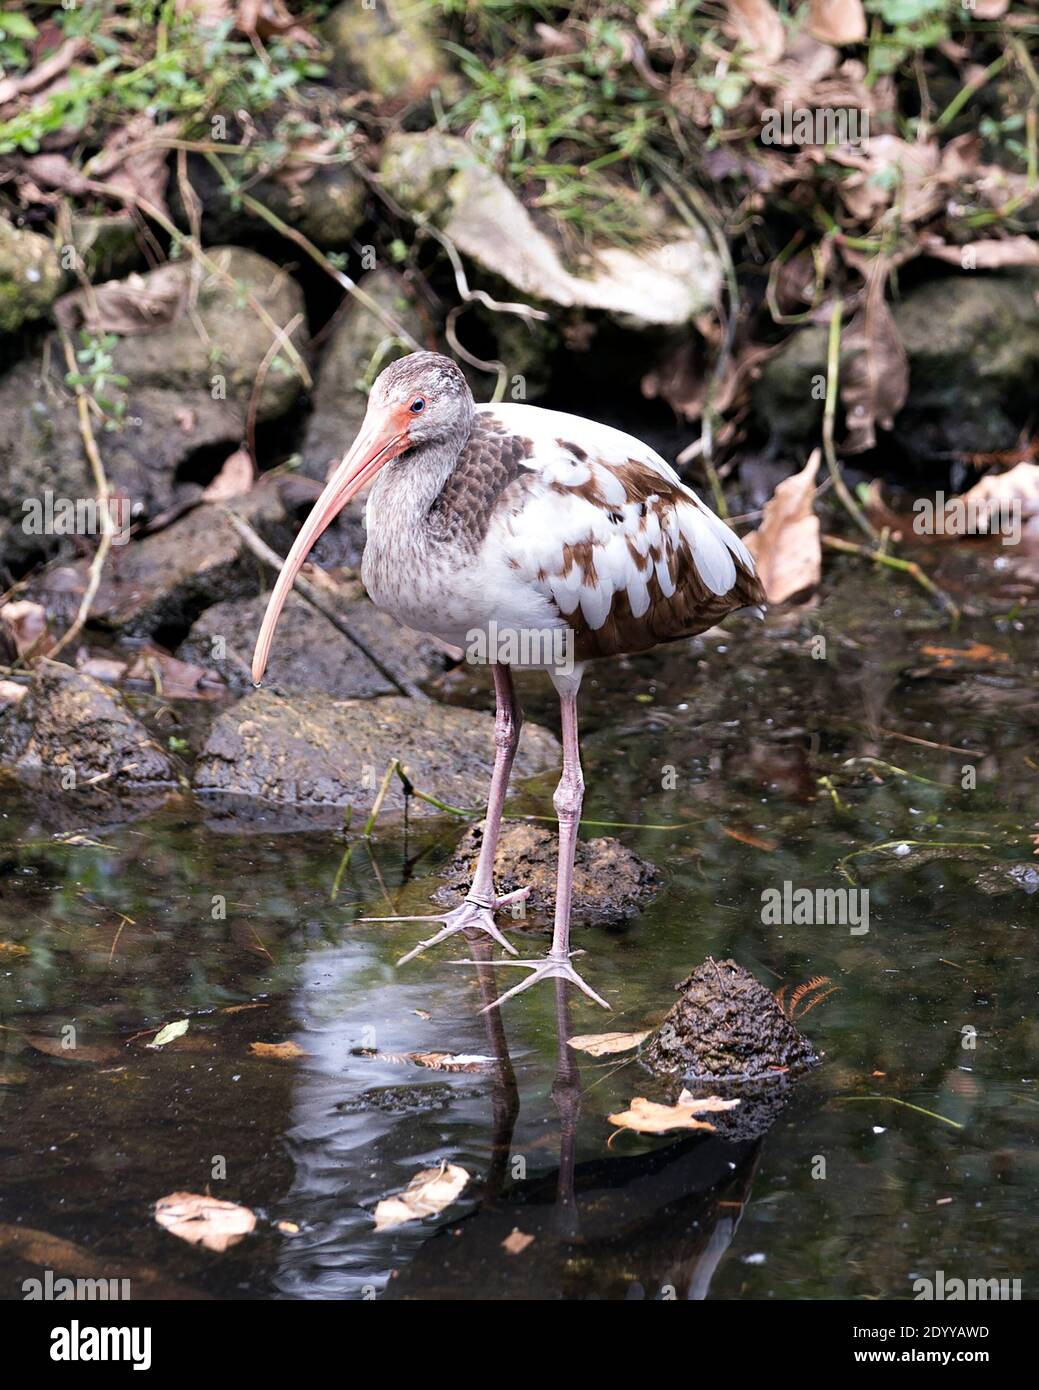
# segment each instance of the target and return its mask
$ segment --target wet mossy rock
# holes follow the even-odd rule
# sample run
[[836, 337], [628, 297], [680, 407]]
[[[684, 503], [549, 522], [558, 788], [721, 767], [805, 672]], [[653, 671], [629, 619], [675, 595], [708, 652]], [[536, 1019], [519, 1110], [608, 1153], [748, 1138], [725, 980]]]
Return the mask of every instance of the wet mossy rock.
[[[308, 476], [324, 482], [330, 463], [339, 461], [364, 420], [368, 397], [364, 386], [395, 357], [410, 350], [402, 343], [388, 344], [389, 332], [386, 325], [356, 300], [351, 300], [338, 322], [325, 348], [313, 397], [313, 409], [302, 448], [302, 469]], [[424, 325], [414, 306], [414, 298], [399, 275], [385, 267], [363, 276], [358, 285], [420, 343], [425, 339]]]
[[641, 1060], [656, 1072], [692, 1079], [759, 1078], [786, 1069], [792, 1074], [807, 1069], [817, 1060], [810, 1042], [786, 1018], [772, 994], [745, 969], [730, 959], [719, 962], [709, 958], [676, 987], [682, 995], [641, 1051]]
[[465, 139], [435, 131], [394, 134], [387, 140], [379, 176], [392, 196], [410, 209], [435, 221], [463, 253], [489, 274], [514, 287], [523, 297], [563, 309], [603, 311], [625, 326], [635, 328], [681, 327], [715, 303], [722, 278], [719, 263], [705, 237], [670, 219], [659, 219], [651, 242], [635, 250], [606, 245], [593, 249], [589, 274], [579, 274], [566, 266], [554, 242], [536, 225], [529, 211], [502, 178], [482, 161]]
[[[91, 619], [132, 636], [152, 635], [164, 628], [184, 633], [205, 609], [225, 598], [256, 594], [265, 588], [265, 572], [217, 507], [206, 503], [190, 511], [166, 528], [122, 546], [112, 546], [91, 611]], [[278, 488], [267, 478], [246, 496], [235, 499], [234, 508], [281, 554], [288, 549], [293, 533], [281, 503]], [[30, 583], [27, 593], [67, 622], [72, 614], [54, 608], [46, 571], [36, 580]], [[75, 602], [87, 581], [88, 559], [61, 568], [61, 574], [79, 581], [69, 589], [68, 598]]]
[[[368, 698], [398, 692], [362, 651], [315, 609], [296, 594], [291, 594], [283, 610], [264, 682], [276, 691], [290, 694], [323, 691], [336, 698]], [[252, 688], [250, 667], [252, 652], [270, 594], [266, 593], [215, 604], [201, 615], [177, 653], [180, 659], [209, 667], [223, 676], [232, 690], [244, 692]], [[404, 627], [372, 604], [361, 592], [354, 602], [338, 606], [343, 619], [391, 671], [419, 684], [442, 673], [446, 664], [442, 650], [427, 638]]]
[[56, 662], [44, 662], [38, 670], [25, 698], [0, 713], [0, 763], [25, 785], [50, 790], [65, 786], [69, 796], [103, 780], [107, 790], [150, 789], [175, 784], [175, 772], [170, 760], [116, 692], [95, 679]]
[[[615, 839], [603, 837], [590, 840], [578, 839], [575, 858], [572, 916], [573, 923], [618, 924], [631, 918], [655, 896], [661, 884], [658, 870]], [[496, 890], [503, 895], [525, 886], [531, 889], [523, 915], [546, 915], [550, 921], [555, 900], [558, 841], [555, 830], [527, 823], [505, 823], [502, 828], [495, 859], [494, 875]], [[481, 823], [468, 829], [446, 871], [445, 883], [433, 894], [436, 902], [453, 906], [471, 887], [485, 827]]]
[[[989, 274], [952, 275], [919, 285], [891, 307], [907, 353], [910, 371], [908, 400], [894, 422], [893, 438], [914, 458], [924, 461], [967, 452], [994, 452], [1014, 447], [1039, 394], [1039, 271], [1026, 269]], [[812, 381], [825, 381], [828, 328], [818, 325], [797, 332], [768, 360], [754, 394], [755, 412], [774, 437], [788, 443], [808, 442], [818, 436], [824, 404]]]
[[[366, 815], [388, 765], [396, 757], [406, 766], [415, 785], [450, 804], [469, 807], [485, 799], [494, 757], [494, 715], [396, 696], [369, 700], [335, 700], [323, 695], [282, 697], [267, 688], [253, 691], [215, 721], [196, 765], [193, 788], [200, 794], [221, 794], [221, 810], [228, 810], [228, 798], [301, 808], [352, 808]], [[514, 776], [529, 777], [558, 765], [561, 754], [556, 739], [544, 729], [527, 724], [516, 760]], [[404, 811], [404, 795], [400, 780], [392, 779], [382, 813], [389, 818]], [[410, 815], [442, 814], [426, 803], [412, 798]]]
[[[125, 427], [96, 433], [113, 493], [129, 498], [134, 519], [155, 514], [201, 490], [198, 484], [179, 484], [176, 469], [201, 448], [226, 443], [229, 451], [243, 438], [250, 397], [262, 362], [271, 346], [272, 334], [244, 298], [249, 290], [280, 328], [303, 310], [302, 290], [286, 272], [252, 251], [224, 246], [208, 253], [240, 288], [234, 289], [216, 276], [203, 275], [198, 286], [196, 316], [185, 311], [165, 327], [121, 339], [113, 352], [114, 371], [129, 378]], [[18, 362], [0, 382], [0, 547], [13, 559], [58, 547], [55, 538], [28, 535], [22, 530], [23, 503], [50, 488], [56, 497], [91, 497], [95, 489], [84, 454], [74, 398], [63, 382], [65, 367], [60, 343], [52, 336], [39, 358]], [[301, 383], [283, 353], [267, 374], [257, 400], [257, 418], [262, 422], [283, 416], [296, 401]], [[154, 275], [183, 276], [186, 290], [193, 270], [188, 262], [140, 277], [147, 287]]]
[[330, 68], [333, 79], [364, 89], [385, 102], [409, 103], [426, 97], [437, 86], [450, 101], [456, 99], [459, 84], [450, 69], [447, 55], [436, 32], [435, 17], [438, 9], [414, 0], [370, 0], [364, 4], [346, 0], [333, 9], [320, 27], [319, 35], [332, 49]]
[[56, 249], [49, 239], [27, 229], [17, 228], [0, 216], [0, 333], [13, 333], [26, 322], [40, 318], [47, 314], [63, 285], [64, 277]]

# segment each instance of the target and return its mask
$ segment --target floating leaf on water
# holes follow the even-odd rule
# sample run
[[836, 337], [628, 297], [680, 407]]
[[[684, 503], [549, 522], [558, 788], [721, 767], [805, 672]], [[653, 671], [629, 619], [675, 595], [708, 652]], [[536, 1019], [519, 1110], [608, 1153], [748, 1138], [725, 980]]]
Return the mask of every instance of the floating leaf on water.
[[177, 1192], [156, 1201], [154, 1213], [156, 1221], [167, 1231], [190, 1244], [198, 1244], [219, 1254], [238, 1243], [255, 1228], [257, 1221], [255, 1214], [248, 1208], [235, 1203], [198, 1194]]
[[725, 1100], [717, 1096], [695, 1097], [687, 1090], [683, 1090], [676, 1105], [670, 1106], [639, 1097], [633, 1099], [628, 1110], [608, 1115], [608, 1121], [619, 1128], [631, 1130], [641, 1133], [655, 1134], [677, 1129], [700, 1129], [713, 1131], [715, 1126], [709, 1122], [696, 1119], [696, 1114], [711, 1113], [729, 1110], [740, 1104], [739, 1099]]
[[118, 1058], [122, 1055], [119, 1049], [109, 1044], [83, 1044], [79, 1043], [75, 1046], [66, 1046], [60, 1038], [54, 1038], [41, 1035], [25, 1035], [25, 1041], [35, 1050], [46, 1055], [69, 1061], [88, 1063], [108, 1062]]
[[599, 1034], [579, 1035], [568, 1039], [568, 1046], [596, 1057], [630, 1050], [640, 1045], [652, 1030], [644, 1030], [636, 1032], [608, 1032]]
[[503, 1249], [510, 1255], [519, 1255], [535, 1241], [534, 1236], [515, 1229], [501, 1243]]
[[308, 1055], [299, 1045], [290, 1040], [278, 1043], [254, 1042], [250, 1044], [250, 1052], [257, 1056], [281, 1059], [294, 1059], [304, 1057]]
[[455, 1201], [467, 1185], [470, 1176], [465, 1169], [457, 1165], [444, 1163], [439, 1168], [423, 1169], [413, 1178], [404, 1192], [380, 1201], [376, 1207], [374, 1215], [376, 1230], [389, 1229], [405, 1223], [438, 1214]]
[[189, 1027], [189, 1020], [183, 1019], [168, 1024], [161, 1028], [152, 1041], [146, 1045], [152, 1049], [164, 1046], [186, 1033]]

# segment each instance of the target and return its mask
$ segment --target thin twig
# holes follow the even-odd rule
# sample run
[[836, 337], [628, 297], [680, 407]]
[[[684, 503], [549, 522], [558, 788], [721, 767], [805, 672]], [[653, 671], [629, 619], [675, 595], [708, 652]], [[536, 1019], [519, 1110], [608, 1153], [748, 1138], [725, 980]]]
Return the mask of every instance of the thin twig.
[[930, 579], [917, 563], [829, 535], [824, 535], [821, 542], [828, 548], [849, 554], [857, 555], [889, 568], [908, 575], [935, 599], [944, 610], [958, 623], [962, 611], [948, 593]]
[[[53, 659], [79, 635], [87, 620], [101, 583], [102, 574], [113, 539], [115, 529], [111, 514], [109, 485], [90, 419], [88, 394], [83, 384], [75, 383], [74, 388], [80, 432], [84, 448], [94, 479], [97, 500], [101, 521], [101, 537], [89, 568], [86, 586], [75, 619], [47, 654]], [[61, 339], [69, 374], [74, 377], [76, 370], [75, 352], [67, 332], [60, 324], [58, 330]]]
[[856, 524], [874, 543], [879, 539], [876, 531], [850, 492], [845, 482], [837, 459], [834, 441], [834, 431], [838, 393], [840, 366], [841, 327], [843, 307], [842, 299], [837, 298], [832, 312], [829, 331], [826, 393], [822, 433], [824, 450], [828, 468], [836, 493]]

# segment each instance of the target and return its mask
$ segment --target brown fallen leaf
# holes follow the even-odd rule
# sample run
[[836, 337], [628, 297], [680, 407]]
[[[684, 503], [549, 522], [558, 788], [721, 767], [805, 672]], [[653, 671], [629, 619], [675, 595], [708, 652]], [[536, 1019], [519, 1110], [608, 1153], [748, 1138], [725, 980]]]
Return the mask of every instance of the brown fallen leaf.
[[252, 488], [255, 472], [252, 457], [247, 449], [239, 448], [227, 457], [218, 474], [203, 491], [202, 499], [207, 502], [216, 502], [228, 500], [248, 492]]
[[126, 674], [128, 667], [127, 662], [110, 657], [93, 655], [85, 648], [80, 648], [76, 657], [76, 666], [79, 671], [107, 683], [118, 683]]
[[107, 136], [103, 150], [90, 162], [91, 177], [135, 199], [146, 201], [166, 214], [166, 192], [170, 170], [169, 162], [170, 142], [180, 134], [181, 122], [175, 119], [165, 121], [160, 128], [148, 112], [139, 112], [124, 126]]
[[766, 66], [778, 62], [784, 52], [786, 40], [784, 27], [779, 15], [769, 0], [726, 0], [729, 19], [725, 26], [727, 32], [745, 44], [755, 59]]
[[192, 1193], [178, 1192], [157, 1200], [154, 1211], [156, 1222], [171, 1234], [187, 1242], [220, 1253], [237, 1244], [256, 1227], [257, 1221], [255, 1214], [248, 1208], [232, 1202]]
[[1039, 265], [1039, 243], [1024, 235], [987, 239], [957, 245], [948, 244], [937, 237], [925, 238], [922, 244], [923, 254], [968, 270], [989, 270], [1002, 268]]
[[965, 648], [955, 648], [926, 644], [921, 647], [922, 654], [937, 658], [938, 669], [954, 669], [965, 663], [1001, 663], [1009, 660], [1009, 655], [986, 644], [971, 641]]
[[1019, 503], [1025, 517], [1039, 512], [1039, 465], [1025, 460], [1003, 473], [987, 475], [964, 494], [963, 499], [966, 505], [992, 509], [1003, 506], [1007, 503]]
[[60, 1038], [54, 1038], [41, 1035], [25, 1035], [25, 1041], [35, 1050], [46, 1055], [67, 1061], [85, 1063], [101, 1063], [118, 1059], [123, 1055], [120, 1049], [109, 1044], [78, 1044], [74, 1047], [66, 1047]]
[[382, 1200], [377, 1204], [374, 1215], [376, 1231], [389, 1229], [405, 1223], [438, 1214], [457, 1200], [469, 1180], [469, 1173], [459, 1165], [443, 1163], [439, 1168], [424, 1169], [415, 1175], [404, 1192]]
[[[7, 1259], [35, 1268], [33, 1272], [51, 1271], [56, 1284], [59, 1279], [128, 1280], [134, 1299], [163, 1300], [206, 1299], [207, 1295], [138, 1261], [112, 1259], [110, 1251], [102, 1254], [45, 1231], [13, 1223], [0, 1225], [0, 1249]], [[63, 1299], [77, 1297], [74, 1285], [67, 1293], [55, 1291], [55, 1297]]]
[[862, 0], [811, 0], [808, 23], [809, 31], [820, 41], [838, 46], [860, 43], [865, 39], [867, 31], [866, 19]]
[[39, 643], [38, 652], [45, 653], [53, 644], [48, 638], [47, 610], [41, 605], [28, 600], [20, 600], [0, 605], [0, 623], [14, 646], [16, 655], [21, 657]]
[[28, 948], [20, 944], [11, 942], [0, 941], [0, 957], [7, 957], [8, 959], [24, 957], [29, 954]]
[[73, 291], [57, 300], [53, 310], [58, 323], [73, 334], [82, 329], [94, 335], [110, 332], [124, 337], [150, 332], [168, 326], [179, 318], [185, 307], [190, 280], [182, 263], [167, 263], [150, 272], [147, 279], [135, 273], [122, 280], [115, 280]]
[[281, 1059], [294, 1059], [304, 1057], [308, 1055], [299, 1045], [290, 1040], [279, 1043], [254, 1042], [250, 1044], [250, 1052], [257, 1056]]
[[849, 453], [863, 452], [876, 446], [876, 425], [890, 430], [908, 395], [909, 377], [908, 358], [893, 316], [885, 300], [886, 273], [881, 269], [871, 275], [865, 304], [851, 321], [842, 336], [842, 349], [849, 356], [841, 371], [840, 396], [845, 408], [848, 435], [843, 447]]
[[519, 1255], [535, 1241], [535, 1237], [515, 1229], [501, 1243], [503, 1249], [510, 1255]]
[[226, 691], [226, 685], [222, 677], [216, 672], [178, 659], [151, 643], [147, 643], [141, 650], [134, 663], [126, 674], [126, 680], [144, 682], [157, 693], [168, 699], [213, 700], [221, 698]]
[[818, 585], [821, 577], [822, 558], [819, 521], [814, 512], [815, 480], [822, 454], [817, 448], [809, 457], [804, 470], [778, 483], [773, 496], [765, 506], [761, 523], [757, 531], [746, 537], [746, 542], [756, 560], [758, 572], [770, 603], [781, 603]]
[[740, 843], [746, 844], [761, 851], [772, 852], [778, 847], [777, 842], [760, 838], [735, 828], [722, 826], [723, 833]]
[[713, 1131], [715, 1126], [709, 1122], [696, 1119], [697, 1114], [719, 1112], [729, 1110], [740, 1104], [739, 1099], [725, 1100], [716, 1096], [694, 1098], [688, 1090], [683, 1090], [676, 1105], [670, 1106], [639, 1097], [633, 1099], [628, 1110], [608, 1115], [608, 1121], [619, 1128], [650, 1134], [662, 1133], [677, 1129], [700, 1129]]
[[594, 1057], [613, 1054], [630, 1050], [638, 1046], [649, 1034], [650, 1030], [635, 1032], [610, 1032], [572, 1037], [567, 1040], [570, 1047]]

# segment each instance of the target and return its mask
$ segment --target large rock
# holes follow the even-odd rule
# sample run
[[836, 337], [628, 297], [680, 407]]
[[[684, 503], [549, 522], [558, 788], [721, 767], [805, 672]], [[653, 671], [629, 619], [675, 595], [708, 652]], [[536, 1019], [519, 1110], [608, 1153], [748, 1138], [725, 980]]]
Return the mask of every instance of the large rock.
[[64, 277], [56, 249], [50, 239], [26, 229], [17, 228], [0, 216], [0, 333], [12, 333], [24, 323], [41, 317], [47, 314], [63, 285]]
[[39, 669], [25, 698], [5, 708], [0, 715], [0, 762], [22, 783], [51, 792], [64, 791], [71, 797], [103, 788], [105, 793], [173, 786], [176, 774], [168, 757], [113, 690], [93, 678], [58, 663], [45, 662]]
[[[577, 841], [572, 902], [574, 923], [618, 924], [634, 916], [659, 890], [660, 876], [655, 866], [642, 860], [619, 841], [606, 837]], [[521, 822], [503, 824], [496, 852], [494, 873], [496, 889], [502, 895], [527, 886], [531, 891], [524, 905], [524, 915], [550, 916], [555, 902], [558, 843], [556, 833], [544, 826]], [[433, 895], [438, 902], [453, 906], [470, 889], [483, 837], [482, 823], [467, 830], [446, 873], [445, 882]]]
[[[415, 786], [451, 805], [472, 807], [485, 800], [494, 757], [494, 715], [402, 697], [339, 701], [326, 696], [281, 697], [266, 689], [253, 691], [215, 721], [196, 765], [193, 784], [197, 793], [213, 795], [219, 811], [236, 815], [244, 823], [257, 817], [256, 803], [282, 810], [331, 812], [340, 823], [345, 809], [352, 806], [358, 824], [370, 808], [387, 767], [394, 757], [402, 761]], [[516, 758], [515, 777], [522, 779], [558, 765], [560, 747], [550, 732], [527, 724]], [[385, 816], [404, 811], [404, 797], [400, 780], [394, 777], [384, 804]], [[438, 815], [430, 804], [412, 798], [411, 815]]]
[[[256, 594], [268, 573], [245, 546], [219, 508], [206, 504], [194, 509], [164, 529], [110, 550], [100, 585], [91, 608], [91, 620], [134, 636], [171, 633], [181, 637], [206, 608], [226, 598]], [[33, 578], [27, 589], [28, 596], [43, 604], [59, 627], [70, 619], [87, 580], [88, 561], [84, 559]], [[235, 507], [270, 545], [284, 553], [291, 542], [292, 529], [284, 513], [277, 487], [267, 478], [248, 495], [234, 500]], [[60, 578], [60, 588], [50, 584], [51, 573]]]
[[[120, 339], [112, 354], [114, 372], [128, 378], [126, 422], [120, 430], [96, 432], [112, 491], [129, 499], [133, 518], [158, 513], [182, 496], [198, 495], [199, 485], [178, 479], [177, 469], [200, 448], [226, 443], [229, 450], [244, 436], [249, 401], [260, 366], [271, 345], [271, 333], [243, 297], [249, 290], [281, 328], [303, 309], [302, 291], [286, 272], [252, 251], [225, 246], [209, 253], [238, 286], [236, 290], [215, 276], [202, 275], [193, 312], [183, 311], [167, 326]], [[38, 360], [19, 362], [0, 382], [0, 548], [14, 563], [54, 550], [57, 538], [26, 533], [23, 527], [25, 501], [51, 490], [55, 497], [91, 498], [95, 490], [84, 453], [74, 398], [63, 383], [65, 366], [60, 344], [52, 337]], [[293, 404], [301, 386], [284, 353], [267, 374], [257, 402], [257, 417], [261, 422], [282, 416]], [[161, 273], [167, 285], [183, 276], [185, 306], [189, 305], [190, 262], [140, 277], [145, 291]]]
[[450, 71], [445, 50], [438, 39], [431, 18], [430, 8], [416, 0], [375, 0], [374, 4], [357, 5], [356, 0], [345, 0], [331, 11], [320, 28], [320, 36], [332, 47], [331, 72], [334, 79], [363, 89], [386, 103], [410, 103], [427, 96], [436, 86], [452, 101], [457, 91], [457, 80]]
[[[398, 692], [354, 643], [297, 594], [291, 594], [282, 613], [265, 678], [267, 685], [287, 694], [323, 692], [337, 698], [363, 698]], [[201, 614], [177, 654], [183, 660], [218, 670], [232, 689], [244, 691], [252, 687], [250, 668], [252, 653], [269, 595], [264, 593], [252, 597], [218, 603]], [[403, 627], [361, 595], [341, 608], [341, 617], [389, 669], [417, 684], [443, 672], [444, 654], [432, 641]]]
[[[894, 423], [893, 439], [922, 462], [970, 452], [996, 452], [1014, 447], [1039, 394], [1039, 271], [1022, 270], [993, 274], [953, 275], [920, 285], [893, 307], [894, 318], [909, 357], [909, 397]], [[755, 412], [774, 437], [789, 443], [806, 443], [818, 436], [824, 405], [812, 383], [825, 378], [828, 329], [816, 325], [797, 333], [767, 362], [754, 394]]]
[[645, 215], [655, 222], [653, 243], [634, 250], [609, 245], [593, 249], [587, 273], [579, 274], [566, 265], [554, 242], [537, 226], [526, 207], [496, 172], [484, 164], [463, 139], [433, 131], [394, 134], [387, 140], [380, 176], [389, 193], [406, 207], [435, 221], [462, 252], [486, 272], [503, 280], [523, 297], [561, 309], [602, 310], [632, 327], [681, 327], [716, 301], [722, 279], [719, 263], [705, 236], [647, 210]]
[[[302, 448], [302, 469], [309, 476], [324, 481], [330, 464], [339, 461], [358, 430], [367, 408], [367, 386], [384, 366], [411, 349], [405, 343], [395, 339], [385, 324], [356, 300], [351, 300], [329, 339], [324, 352], [313, 398], [313, 409]], [[385, 267], [367, 274], [358, 285], [417, 341], [424, 342], [424, 325], [400, 276]]]

